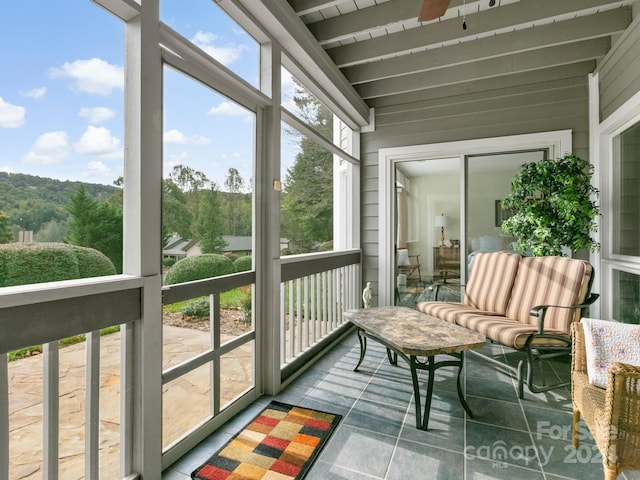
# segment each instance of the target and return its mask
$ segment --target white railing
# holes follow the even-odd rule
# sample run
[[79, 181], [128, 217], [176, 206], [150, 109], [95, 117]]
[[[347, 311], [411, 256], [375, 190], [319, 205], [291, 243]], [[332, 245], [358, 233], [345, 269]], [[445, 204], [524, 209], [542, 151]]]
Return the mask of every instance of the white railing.
[[[156, 424], [161, 415], [159, 407], [162, 398], [154, 398], [159, 390], [152, 381], [147, 389], [147, 378], [161, 377], [164, 384], [244, 343], [255, 341], [255, 329], [223, 345], [214, 343], [212, 348], [179, 365], [162, 372], [161, 353], [145, 352], [145, 345], [159, 345], [162, 341], [162, 326], [142, 321], [142, 308], [160, 300], [161, 280], [159, 276], [141, 278], [123, 275], [75, 280], [0, 289], [0, 451], [0, 480], [8, 480], [31, 471], [44, 480], [67, 478], [67, 439], [70, 423], [74, 424], [78, 453], [73, 475], [88, 478], [116, 478], [135, 480], [145, 467], [139, 467], [142, 456], [154, 456], [160, 443], [157, 426], [149, 427], [151, 417]], [[304, 354], [315, 346], [323, 346], [346, 323], [342, 315], [345, 310], [360, 306], [360, 250], [285, 257], [281, 259], [281, 366], [298, 367], [293, 360], [304, 361]], [[30, 430], [20, 431], [27, 423], [15, 394], [16, 370], [23, 360], [8, 362], [8, 352], [42, 344], [42, 354], [24, 361], [37, 361], [38, 367], [29, 409]], [[212, 294], [214, 312], [220, 309], [216, 293], [242, 285], [251, 285], [255, 280], [255, 272], [162, 289], [163, 303], [171, 303], [184, 298]], [[74, 367], [85, 376], [75, 394], [77, 408], [67, 411], [65, 397], [66, 357], [73, 348], [60, 348], [60, 340], [84, 334], [83, 351], [75, 360]], [[113, 377], [120, 376], [118, 388], [119, 405], [108, 404], [100, 398], [106, 350], [113, 341], [121, 353]], [[116, 425], [115, 441], [105, 446], [104, 438], [106, 426], [100, 415], [109, 411], [116, 419], [108, 424]], [[16, 444], [21, 435], [29, 434], [28, 462], [17, 462]], [[172, 461], [190, 447], [188, 442], [180, 441], [166, 452], [161, 464]], [[209, 420], [187, 436], [200, 440], [216, 426]], [[221, 410], [219, 394], [215, 389], [212, 398], [213, 417]], [[119, 325], [120, 333], [100, 338], [100, 330]], [[153, 469], [160, 469], [160, 456]], [[154, 430], [153, 438], [144, 432]]]
[[[101, 451], [104, 447], [100, 443], [101, 329], [120, 325], [120, 392], [130, 392], [134, 381], [131, 358], [134, 346], [130, 339], [132, 326], [141, 318], [141, 302], [144, 279], [120, 275], [111, 277], [55, 282], [24, 287], [4, 287], [0, 293], [0, 384], [0, 480], [4, 480], [39, 471], [38, 477], [47, 480], [57, 480], [60, 475], [60, 450], [69, 447], [60, 441], [62, 431], [75, 426], [74, 435], [84, 439], [84, 450], [77, 457], [84, 457], [84, 465], [73, 465], [74, 472], [84, 472], [84, 478], [99, 478]], [[77, 408], [61, 413], [61, 397], [64, 393], [61, 380], [67, 375], [61, 373], [65, 349], [60, 349], [60, 340], [85, 334], [85, 363], [74, 366], [84, 368], [84, 398], [74, 398]], [[17, 386], [11, 381], [22, 360], [8, 363], [8, 353], [36, 345], [42, 345], [42, 354], [36, 363], [41, 369], [41, 383], [32, 385], [28, 393], [29, 411], [19, 404], [26, 398], [15, 398], [10, 411], [9, 394]], [[127, 426], [131, 424], [132, 405], [128, 398], [121, 398], [119, 416], [121, 432], [120, 458], [108, 476], [132, 479], [139, 478], [136, 473], [128, 469], [132, 464], [131, 432]], [[29, 435], [28, 466], [10, 462], [26, 453], [12, 450], [11, 445], [25, 435]], [[41, 449], [41, 458], [32, 458]]]
[[359, 250], [287, 256], [281, 259], [280, 318], [280, 336], [281, 366], [285, 366], [293, 360], [316, 345], [346, 323], [342, 313], [346, 310], [360, 307], [360, 261], [361, 255]]

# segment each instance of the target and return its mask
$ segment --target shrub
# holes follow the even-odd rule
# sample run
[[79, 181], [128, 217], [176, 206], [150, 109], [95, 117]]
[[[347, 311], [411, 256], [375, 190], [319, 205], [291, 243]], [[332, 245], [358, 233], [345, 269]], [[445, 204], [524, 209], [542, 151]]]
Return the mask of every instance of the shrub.
[[171, 267], [176, 263], [176, 259], [172, 257], [165, 257], [162, 262], [163, 266], [167, 267]]
[[234, 266], [231, 260], [222, 255], [216, 254], [204, 254], [199, 256], [189, 257], [177, 261], [168, 273], [164, 283], [167, 285], [215, 277], [234, 273]]
[[245, 255], [247, 256], [242, 256], [237, 258], [234, 262], [235, 272], [237, 272], [250, 271], [252, 267], [252, 257], [249, 255]]
[[97, 250], [60, 243], [13, 243], [0, 245], [0, 287], [21, 285], [108, 275], [112, 275], [116, 273], [113, 263], [103, 254]]
[[189, 301], [181, 311], [183, 317], [189, 317], [200, 318], [209, 316], [210, 308], [209, 297], [203, 297], [193, 300]]

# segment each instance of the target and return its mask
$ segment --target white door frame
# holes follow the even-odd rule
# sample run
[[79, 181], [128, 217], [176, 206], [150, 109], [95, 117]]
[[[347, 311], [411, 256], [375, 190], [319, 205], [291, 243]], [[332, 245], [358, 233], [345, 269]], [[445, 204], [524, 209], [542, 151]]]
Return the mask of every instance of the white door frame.
[[379, 221], [378, 244], [379, 269], [378, 274], [378, 305], [383, 306], [393, 304], [394, 257], [393, 259], [394, 234], [393, 196], [394, 188], [393, 181], [396, 162], [458, 157], [463, 167], [465, 155], [500, 153], [511, 151], [537, 149], [549, 149], [550, 158], [556, 158], [572, 151], [572, 136], [571, 129], [538, 133], [430, 144], [388, 148], [379, 150], [379, 194], [378, 217]]

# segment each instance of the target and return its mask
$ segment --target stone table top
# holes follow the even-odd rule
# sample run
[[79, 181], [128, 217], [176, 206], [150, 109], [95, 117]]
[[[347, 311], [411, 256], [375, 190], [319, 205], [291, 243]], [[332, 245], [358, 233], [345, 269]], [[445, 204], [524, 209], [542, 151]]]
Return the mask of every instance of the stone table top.
[[354, 309], [343, 312], [346, 319], [369, 334], [385, 342], [398, 351], [406, 355], [423, 356], [427, 357], [478, 348], [484, 345], [485, 339], [483, 335], [440, 319], [406, 307], [387, 306], [364, 309]]

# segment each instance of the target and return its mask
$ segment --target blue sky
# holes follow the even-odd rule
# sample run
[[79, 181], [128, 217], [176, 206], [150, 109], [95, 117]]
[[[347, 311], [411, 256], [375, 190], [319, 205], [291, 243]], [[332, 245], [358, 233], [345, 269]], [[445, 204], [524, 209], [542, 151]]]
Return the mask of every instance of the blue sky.
[[[3, 66], [0, 76], [0, 171], [29, 174], [60, 179], [110, 184], [123, 173], [123, 103], [124, 25], [90, 0], [21, 0], [3, 5], [3, 17], [0, 21], [0, 60]], [[217, 93], [180, 73], [165, 67], [164, 167], [165, 175], [179, 163], [203, 172], [222, 189], [229, 167], [237, 168], [247, 184], [252, 176], [254, 115]], [[253, 85], [257, 85], [258, 67], [258, 45], [210, 0], [161, 0], [161, 19]], [[288, 158], [293, 155], [292, 145], [285, 143]], [[289, 92], [292, 85], [288, 80], [283, 89]], [[283, 159], [285, 165], [291, 161]]]

